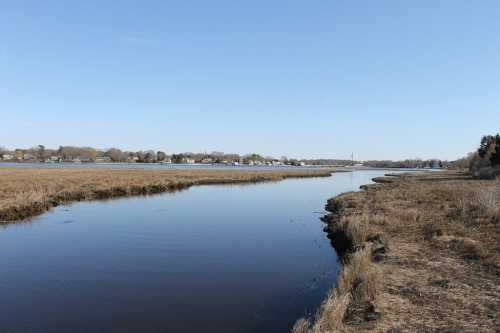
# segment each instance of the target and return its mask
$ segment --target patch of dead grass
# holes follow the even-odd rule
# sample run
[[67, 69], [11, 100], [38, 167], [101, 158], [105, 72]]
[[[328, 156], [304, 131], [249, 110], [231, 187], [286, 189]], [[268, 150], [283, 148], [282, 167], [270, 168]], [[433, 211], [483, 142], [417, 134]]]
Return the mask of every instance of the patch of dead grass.
[[[342, 230], [353, 241], [349, 251], [364, 253], [371, 250], [371, 256], [358, 257], [354, 255], [347, 260], [337, 285], [329, 295], [315, 318], [301, 321], [295, 333], [334, 332], [497, 332], [500, 325], [500, 230], [500, 183], [493, 180], [475, 180], [464, 174], [443, 172], [395, 177], [389, 182], [365, 187], [364, 191], [346, 194], [329, 201], [328, 209], [333, 213], [325, 220], [331, 233]], [[387, 238], [390, 243], [390, 251], [387, 245]]]
[[171, 170], [95, 169], [34, 169], [0, 168], [0, 222], [11, 222], [42, 213], [52, 207], [74, 201], [101, 199], [123, 196], [138, 195], [145, 195], [184, 189], [194, 185], [217, 184], [232, 184], [251, 183], [267, 181], [277, 181], [287, 178], [318, 177], [331, 175], [331, 170], [284, 170], [262, 171], [230, 170]]

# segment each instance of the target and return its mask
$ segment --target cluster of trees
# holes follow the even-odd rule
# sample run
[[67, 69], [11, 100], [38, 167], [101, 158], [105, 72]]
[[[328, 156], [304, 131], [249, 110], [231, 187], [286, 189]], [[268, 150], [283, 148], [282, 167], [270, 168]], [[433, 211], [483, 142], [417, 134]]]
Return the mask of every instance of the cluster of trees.
[[[264, 163], [279, 160], [272, 157], [267, 157], [257, 154], [240, 155], [233, 153], [226, 153], [218, 151], [214, 151], [210, 153], [195, 153], [189, 152], [169, 155], [161, 150], [156, 152], [152, 150], [140, 151], [123, 151], [117, 148], [112, 148], [105, 150], [101, 150], [90, 147], [61, 146], [57, 149], [48, 149], [42, 145], [26, 149], [17, 149], [10, 151], [4, 148], [0, 147], [0, 159], [20, 161], [45, 161], [49, 160], [61, 162], [67, 161], [98, 162], [129, 162], [150, 163], [170, 161], [173, 163], [224, 163], [241, 162], [245, 163], [254, 162], [260, 162]], [[291, 159], [290, 162], [294, 162], [299, 163], [298, 160]], [[282, 157], [283, 161], [290, 161], [285, 157]]]
[[112, 162], [130, 162], [149, 163], [162, 162], [167, 160], [167, 154], [161, 150], [156, 152], [152, 150], [132, 152], [130, 151], [122, 151], [116, 148], [110, 148], [103, 153], [103, 157], [108, 158]]
[[[77, 158], [84, 160], [94, 161], [100, 155], [98, 150], [94, 149], [90, 147], [84, 147], [64, 146], [60, 146], [58, 150], [54, 153], [48, 155], [48, 157], [56, 156], [64, 160], [71, 160]], [[102, 151], [101, 154], [102, 156]]]
[[79, 160], [85, 162], [94, 162], [99, 160], [113, 162], [147, 162], [145, 163], [160, 162], [166, 160], [168, 157], [166, 153], [161, 151], [155, 152], [151, 150], [134, 152], [128, 151], [122, 151], [116, 148], [112, 148], [105, 150], [100, 150], [89, 147], [61, 146], [57, 149], [48, 149], [42, 145], [26, 149], [17, 149], [10, 151], [4, 148], [0, 147], [0, 158], [10, 157], [8, 159], [20, 161], [44, 161], [48, 160], [57, 161], [70, 161]]
[[482, 178], [492, 178], [500, 176], [500, 133], [495, 135], [487, 135], [482, 137], [479, 147], [476, 152], [471, 153], [466, 157], [456, 161], [457, 166], [462, 169], [468, 168], [474, 176]]
[[[283, 156], [279, 159], [254, 153], [245, 155], [215, 151], [208, 153], [194, 153], [190, 152], [168, 155], [164, 152], [151, 150], [141, 151], [123, 151], [117, 148], [112, 148], [105, 150], [96, 149], [89, 147], [61, 146], [57, 149], [48, 149], [42, 145], [26, 149], [17, 149], [10, 151], [0, 147], [0, 159], [4, 156], [9, 156], [11, 160], [24, 161], [72, 161], [79, 160], [83, 162], [128, 162], [151, 163], [161, 162], [184, 163], [232, 163], [237, 162], [247, 164], [315, 165], [320, 166], [333, 165], [346, 166], [356, 164], [363, 164], [364, 166], [384, 168], [432, 168], [451, 167], [451, 163], [435, 159], [426, 160], [416, 159], [408, 159], [403, 161], [375, 160], [360, 162], [344, 159], [296, 159]], [[469, 167], [473, 161], [476, 169], [498, 164], [500, 157], [498, 145], [500, 139], [498, 135], [484, 137], [481, 142], [481, 146], [477, 152], [461, 160], [455, 161], [458, 167]]]
[[500, 133], [495, 136], [489, 135], [483, 137], [481, 141], [480, 146], [478, 149], [478, 155], [481, 159], [489, 161], [490, 165], [494, 167], [500, 165]]
[[306, 159], [301, 161], [305, 162], [308, 165], [313, 165], [322, 166], [329, 165], [327, 166], [337, 165], [341, 165], [345, 166], [346, 165], [350, 165], [360, 163], [351, 160], [341, 159]]
[[382, 168], [441, 168], [449, 166], [449, 162], [438, 160], [440, 159], [430, 159], [426, 160], [418, 159], [407, 159], [402, 161], [380, 160], [376, 160], [366, 161], [363, 163], [365, 166]]
[[291, 158], [284, 156], [278, 159], [270, 156], [265, 156], [255, 153], [241, 155], [234, 153], [226, 153], [218, 151], [214, 151], [209, 153], [194, 153], [190, 152], [168, 155], [162, 151], [156, 151], [150, 150], [133, 152], [131, 151], [123, 151], [117, 148], [112, 148], [105, 150], [101, 150], [90, 147], [61, 146], [57, 149], [47, 149], [42, 145], [26, 149], [16, 149], [13, 151], [9, 151], [0, 147], [0, 159], [4, 156], [10, 156], [12, 160], [21, 161], [45, 161], [49, 160], [62, 162], [66, 161], [99, 162], [128, 162], [151, 163], [169, 161], [173, 163], [232, 163], [237, 162], [247, 164], [272, 164], [301, 165], [305, 164], [310, 165], [350, 165], [351, 161], [347, 160], [327, 159], [314, 159], [302, 160]]

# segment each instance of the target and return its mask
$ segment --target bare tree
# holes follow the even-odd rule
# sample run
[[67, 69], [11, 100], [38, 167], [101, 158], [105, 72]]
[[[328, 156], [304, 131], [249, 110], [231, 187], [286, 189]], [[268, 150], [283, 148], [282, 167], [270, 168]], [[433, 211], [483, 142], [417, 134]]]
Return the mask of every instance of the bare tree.
[[110, 148], [105, 152], [105, 156], [109, 157], [113, 162], [120, 162], [125, 160], [126, 158], [125, 154], [119, 149], [115, 148]]
[[95, 160], [97, 156], [97, 152], [94, 148], [88, 147], [63, 146], [60, 146], [57, 152], [57, 155], [64, 160], [72, 160], [78, 158], [91, 161]]
[[156, 155], [156, 156], [157, 161], [163, 161], [167, 159], [167, 157], [166, 153], [162, 151], [158, 151]]
[[45, 146], [43, 145], [38, 145], [35, 149], [37, 158], [39, 161], [43, 161], [46, 157], [46, 153]]
[[146, 152], [145, 157], [145, 162], [148, 163], [152, 163], [156, 162], [156, 155], [154, 151], [150, 150]]

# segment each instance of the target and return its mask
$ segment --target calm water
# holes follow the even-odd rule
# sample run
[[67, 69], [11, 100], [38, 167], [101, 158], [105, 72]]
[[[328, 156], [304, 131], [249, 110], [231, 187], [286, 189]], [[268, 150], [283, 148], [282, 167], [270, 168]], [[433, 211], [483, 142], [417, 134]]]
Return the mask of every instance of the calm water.
[[275, 183], [240, 186], [200, 186], [179, 193], [96, 202], [77, 203], [67, 207], [61, 207], [34, 219], [30, 223], [10, 225], [0, 229], [0, 332], [287, 332], [296, 319], [312, 311], [320, 304], [328, 289], [334, 285], [339, 268], [335, 253], [324, 233], [319, 218], [327, 199], [342, 192], [356, 190], [385, 171], [358, 171], [353, 173], [338, 173], [329, 178], [293, 179]]

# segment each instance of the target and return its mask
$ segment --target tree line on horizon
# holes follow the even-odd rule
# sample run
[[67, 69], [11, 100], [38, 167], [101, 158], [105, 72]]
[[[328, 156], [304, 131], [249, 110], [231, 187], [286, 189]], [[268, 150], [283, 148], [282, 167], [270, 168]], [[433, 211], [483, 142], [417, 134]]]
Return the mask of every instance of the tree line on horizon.
[[123, 151], [117, 148], [111, 148], [103, 150], [90, 147], [66, 146], [61, 146], [57, 149], [49, 149], [42, 145], [39, 145], [34, 147], [23, 149], [18, 148], [11, 151], [4, 148], [0, 147], [0, 157], [5, 158], [5, 156], [12, 157], [8, 160], [27, 161], [34, 161], [41, 162], [50, 160], [61, 161], [59, 162], [78, 160], [85, 162], [107, 161], [112, 162], [129, 162], [152, 163], [170, 160], [180, 163], [186, 159], [201, 160], [205, 158], [212, 158], [216, 161], [224, 160], [233, 161], [241, 157], [237, 154], [225, 154], [221, 152], [213, 152], [209, 154], [187, 153], [175, 154], [169, 155], [163, 151], [146, 150], [136, 151]]
[[168, 154], [163, 151], [146, 150], [144, 151], [123, 151], [117, 148], [111, 148], [103, 150], [97, 149], [91, 147], [61, 146], [57, 149], [49, 149], [42, 145], [39, 145], [34, 147], [23, 149], [18, 148], [10, 151], [0, 146], [0, 160], [30, 162], [46, 162], [50, 161], [63, 162], [70, 162], [76, 160], [83, 162], [126, 162], [149, 163], [168, 162], [181, 164], [182, 163], [255, 163], [278, 162], [291, 165], [300, 165], [302, 162], [317, 165], [346, 164], [350, 164], [351, 160], [325, 159], [316, 159], [301, 160], [294, 158], [289, 158], [283, 155], [280, 159], [270, 156], [264, 156], [260, 154], [254, 153], [244, 155], [215, 151], [208, 153], [195, 153], [189, 152]]
[[470, 153], [464, 158], [457, 160], [457, 167], [461, 169], [468, 169], [474, 177], [483, 178], [494, 178], [500, 176], [500, 134], [494, 135], [486, 135], [482, 137], [479, 146], [476, 151]]
[[253, 153], [244, 155], [215, 151], [208, 153], [195, 153], [189, 152], [168, 154], [163, 151], [146, 150], [142, 151], [123, 151], [117, 148], [111, 148], [103, 150], [90, 147], [61, 146], [57, 149], [46, 148], [43, 144], [31, 148], [8, 150], [0, 146], [0, 160], [24, 162], [72, 162], [76, 161], [83, 162], [112, 162], [160, 163], [164, 162], [181, 164], [186, 163], [236, 163], [254, 164], [276, 163], [290, 165], [341, 165], [345, 166], [361, 164], [368, 167], [389, 168], [433, 168], [452, 167], [453, 162], [442, 161], [438, 159], [408, 159], [400, 161], [384, 160], [355, 161], [347, 159], [299, 159], [283, 156], [279, 158]]

